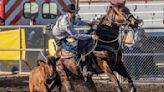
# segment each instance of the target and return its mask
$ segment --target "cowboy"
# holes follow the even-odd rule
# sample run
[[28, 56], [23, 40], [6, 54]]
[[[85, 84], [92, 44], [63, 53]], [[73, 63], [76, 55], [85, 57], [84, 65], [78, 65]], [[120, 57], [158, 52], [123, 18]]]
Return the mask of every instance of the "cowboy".
[[59, 47], [63, 48], [68, 51], [71, 52], [79, 58], [81, 57], [81, 54], [79, 49], [78, 48], [78, 40], [82, 40], [93, 39], [97, 39], [99, 38], [95, 35], [83, 34], [78, 33], [78, 31], [73, 28], [73, 25], [85, 25], [89, 23], [79, 20], [77, 20], [75, 14], [76, 16], [76, 14], [79, 9], [76, 9], [75, 5], [74, 4], [70, 4], [64, 9], [63, 9], [66, 13], [65, 15], [61, 15], [57, 20], [55, 26], [53, 28], [53, 34], [56, 42], [58, 46]]
[[95, 35], [82, 34], [78, 33], [78, 31], [73, 28], [73, 25], [77, 25], [75, 24], [81, 25], [85, 25], [89, 23], [83, 21], [77, 20], [76, 21], [76, 16], [75, 16], [77, 12], [80, 9], [76, 9], [74, 4], [70, 4], [64, 9], [63, 9], [66, 13], [65, 15], [61, 15], [57, 20], [55, 26], [53, 28], [53, 34], [55, 38], [55, 40], [58, 46], [61, 47], [62, 47], [68, 51], [69, 51], [78, 56], [79, 54], [80, 56], [80, 53], [77, 46], [77, 41], [80, 40], [95, 39], [99, 38]]

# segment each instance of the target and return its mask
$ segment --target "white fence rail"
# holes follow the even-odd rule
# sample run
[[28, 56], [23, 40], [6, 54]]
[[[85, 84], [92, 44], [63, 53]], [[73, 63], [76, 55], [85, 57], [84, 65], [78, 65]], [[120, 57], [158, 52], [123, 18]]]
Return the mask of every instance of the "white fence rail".
[[[160, 36], [156, 35], [157, 36], [148, 36], [147, 39], [144, 39], [141, 47], [135, 48], [131, 50], [132, 49], [125, 49], [125, 53], [124, 51], [123, 56], [124, 63], [127, 68], [128, 71], [134, 80], [138, 80], [143, 79], [151, 80], [152, 78], [151, 76], [153, 76], [153, 79], [161, 79], [161, 76], [164, 76], [164, 70], [163, 66], [164, 62], [164, 45], [163, 41], [164, 35], [159, 34], [161, 35]], [[43, 53], [48, 51], [47, 44], [47, 40], [49, 39], [48, 35], [44, 36], [43, 36], [44, 26], [40, 25], [42, 26], [8, 26], [0, 27], [1, 30], [6, 29], [18, 28], [22, 27], [25, 28], [26, 36], [26, 42], [27, 48], [25, 49], [17, 49], [13, 48], [13, 49], [4, 48], [0, 48], [0, 51], [9, 51], [13, 50], [20, 51], [26, 51], [26, 60], [12, 61], [4, 61], [0, 60], [0, 74], [11, 73], [18, 71], [18, 73], [23, 74], [28, 74], [30, 70], [28, 66], [24, 63], [28, 63], [30, 67], [34, 67], [36, 64], [35, 60], [41, 57], [42, 57]], [[30, 32], [35, 31], [35, 34], [34, 34], [32, 39], [30, 40], [32, 44], [29, 44], [28, 38], [30, 33]], [[96, 79], [100, 79], [105, 78], [106, 81], [106, 76], [103, 75]], [[85, 27], [84, 30], [90, 29]], [[77, 29], [81, 30], [84, 28], [79, 28]], [[158, 29], [153, 28], [152, 30], [156, 30]], [[162, 28], [159, 29], [164, 30], [164, 28], [160, 27]], [[121, 80], [123, 79], [119, 77], [120, 81]], [[46, 37], [46, 39], [44, 38], [43, 37]], [[46, 33], [48, 32], [47, 30]]]
[[[144, 27], [156, 26], [157, 27], [163, 26], [164, 12], [164, 1], [154, 1], [152, 2], [150, 1], [146, 3], [142, 2], [136, 2], [138, 3], [134, 2], [135, 3], [131, 2], [127, 3], [129, 2], [127, 2], [126, 6], [130, 9], [131, 13], [140, 18], [144, 20]], [[86, 3], [80, 4], [80, 8], [79, 15], [83, 18], [89, 20], [90, 20], [98, 15], [102, 15], [106, 14], [106, 10], [108, 6], [109, 6], [111, 5], [107, 2], [108, 3], [92, 3], [90, 4]]]

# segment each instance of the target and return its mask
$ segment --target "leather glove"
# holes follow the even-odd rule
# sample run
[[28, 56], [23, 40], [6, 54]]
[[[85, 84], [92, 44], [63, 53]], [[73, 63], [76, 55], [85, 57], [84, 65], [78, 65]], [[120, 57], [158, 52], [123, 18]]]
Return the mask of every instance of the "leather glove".
[[96, 35], [91, 35], [91, 37], [93, 40], [97, 40], [98, 38], [98, 36]]

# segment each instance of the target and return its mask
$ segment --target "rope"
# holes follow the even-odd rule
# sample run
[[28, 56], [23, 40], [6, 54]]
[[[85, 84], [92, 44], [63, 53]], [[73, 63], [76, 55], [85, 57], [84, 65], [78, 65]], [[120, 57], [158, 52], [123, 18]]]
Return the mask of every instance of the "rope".
[[118, 38], [115, 39], [110, 41], [101, 40], [103, 39], [97, 39], [100, 41], [104, 43], [112, 43], [118, 40]]
[[87, 53], [81, 56], [79, 60], [77, 61], [77, 65], [79, 65], [81, 60], [82, 60], [82, 56], [85, 57], [92, 53], [95, 49], [97, 46], [98, 40], [99, 39], [95, 40], [95, 44], [91, 50]]
[[[32, 69], [32, 68], [27, 61], [29, 60], [26, 61], [25, 59], [24, 62], [28, 67], [31, 71]], [[43, 56], [46, 61], [47, 59], [44, 55], [42, 51], [40, 51], [41, 55]]]
[[41, 54], [46, 61], [47, 59], [45, 55], [44, 55], [42, 51], [40, 51]]
[[26, 60], [24, 60], [24, 63], [27, 65], [30, 70], [32, 70], [32, 68]]
[[93, 52], [97, 46], [98, 40], [99, 39], [95, 40], [95, 44], [92, 49], [92, 50], [82, 56], [87, 56]]

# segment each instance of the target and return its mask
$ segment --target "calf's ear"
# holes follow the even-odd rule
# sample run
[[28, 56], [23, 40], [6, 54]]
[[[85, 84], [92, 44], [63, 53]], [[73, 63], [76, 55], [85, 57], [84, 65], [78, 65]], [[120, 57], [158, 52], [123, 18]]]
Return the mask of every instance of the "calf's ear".
[[45, 61], [43, 60], [37, 60], [37, 66], [41, 66], [45, 65]]

